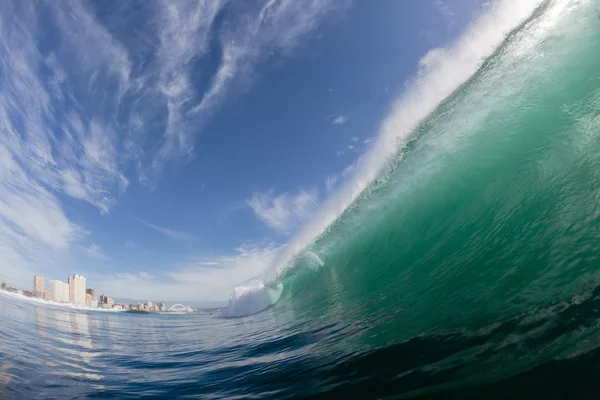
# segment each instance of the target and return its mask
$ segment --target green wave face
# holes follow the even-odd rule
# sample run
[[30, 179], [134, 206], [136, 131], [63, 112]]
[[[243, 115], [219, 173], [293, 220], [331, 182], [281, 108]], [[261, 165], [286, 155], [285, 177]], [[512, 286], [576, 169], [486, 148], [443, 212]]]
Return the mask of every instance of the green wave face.
[[[518, 337], [532, 337], [549, 328], [556, 313], [590, 297], [599, 283], [600, 251], [600, 1], [556, 1], [543, 4], [527, 22], [514, 31], [473, 77], [425, 119], [379, 177], [308, 250], [324, 263], [316, 268], [312, 257], [299, 257], [284, 280], [284, 294], [274, 309], [281, 315], [350, 322], [361, 327], [344, 341], [344, 351], [395, 345], [416, 336], [451, 334], [471, 336], [485, 335], [507, 321], [518, 320]], [[578, 346], [567, 333], [553, 336], [533, 350], [523, 353], [506, 346], [504, 371], [522, 367], [538, 358], [566, 354]], [[513, 332], [492, 341], [499, 352]], [[438, 367], [449, 360], [436, 360]], [[529, 326], [531, 319], [543, 321]]]

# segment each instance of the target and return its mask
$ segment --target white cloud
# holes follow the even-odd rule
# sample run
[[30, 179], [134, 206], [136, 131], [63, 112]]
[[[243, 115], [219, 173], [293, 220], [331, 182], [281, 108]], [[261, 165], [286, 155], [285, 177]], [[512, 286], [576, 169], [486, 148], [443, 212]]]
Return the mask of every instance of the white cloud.
[[[86, 234], [85, 230], [69, 219], [63, 209], [61, 195], [89, 202], [105, 214], [115, 202], [115, 196], [127, 186], [127, 180], [119, 170], [115, 136], [110, 123], [93, 117], [94, 109], [86, 109], [84, 100], [91, 101], [97, 109], [102, 107], [101, 96], [90, 79], [101, 77], [111, 79], [116, 89], [116, 104], [127, 84], [130, 64], [126, 53], [93, 18], [91, 13], [80, 3], [69, 4], [47, 3], [44, 7], [35, 7], [25, 1], [14, 7], [7, 3], [0, 5], [0, 87], [0, 193], [0, 277], [18, 284], [29, 287], [30, 277], [24, 281], [23, 271], [36, 273], [48, 268]], [[36, 12], [45, 12], [48, 23], [55, 23], [60, 39], [43, 48], [39, 47], [41, 33]], [[61, 63], [66, 60], [78, 66], [67, 74]]]
[[335, 174], [326, 178], [325, 183], [326, 188], [329, 193], [333, 192], [334, 189], [341, 183], [351, 176], [351, 175], [355, 170], [358, 164], [358, 160], [356, 160], [344, 168], [339, 174]]
[[358, 164], [359, 160], [356, 160], [351, 164], [346, 167], [342, 170], [341, 175], [342, 178], [346, 178], [350, 176], [355, 170]]
[[[87, 247], [83, 243], [87, 227], [79, 226], [65, 207], [75, 201], [87, 203], [103, 214], [110, 213], [131, 182], [156, 183], [166, 163], [189, 160], [194, 154], [194, 138], [200, 130], [199, 125], [236, 89], [244, 89], [253, 78], [255, 68], [273, 54], [286, 56], [316, 30], [323, 19], [333, 8], [333, 0], [310, 0], [301, 3], [291, 0], [267, 1], [257, 6], [233, 4], [227, 0], [193, 0], [146, 2], [134, 11], [127, 2], [117, 2], [107, 18], [98, 19], [92, 4], [84, 2], [47, 2], [41, 5], [31, 0], [15, 3], [0, 3], [0, 181], [0, 277], [18, 285], [29, 286], [31, 273], [47, 271], [57, 258], [67, 257], [74, 247], [78, 256], [107, 257], [96, 244]], [[152, 229], [174, 239], [195, 239], [191, 235], [149, 223], [145, 224]], [[217, 45], [222, 58], [214, 70], [207, 54], [211, 42]], [[206, 85], [195, 84], [200, 73]], [[136, 22], [135, 35], [131, 35], [132, 22]], [[54, 40], [47, 40], [50, 30]], [[221, 15], [218, 26], [213, 22]]]
[[108, 276], [103, 276], [94, 277], [98, 287], [106, 293], [126, 293], [126, 297], [136, 299], [150, 299], [168, 301], [222, 301], [224, 305], [235, 286], [249, 282], [262, 276], [267, 272], [283, 247], [276, 244], [272, 244], [264, 248], [248, 245], [239, 247], [234, 254], [216, 257], [211, 259], [204, 258], [200, 262], [194, 259], [186, 260], [170, 267], [166, 276], [156, 276], [143, 272], [135, 274], [129, 273], [121, 273]]
[[136, 218], [139, 222], [156, 231], [160, 233], [173, 239], [194, 240], [197, 238], [192, 235], [175, 230], [159, 226], [146, 221], [142, 219]]
[[303, 221], [307, 219], [312, 215], [318, 204], [318, 193], [316, 189], [308, 191], [300, 190], [295, 194], [286, 193], [276, 196], [273, 190], [263, 193], [257, 192], [253, 194], [252, 198], [245, 201], [252, 209], [257, 217], [267, 225], [280, 233], [288, 234]]
[[96, 259], [104, 260], [108, 260], [108, 257], [103, 253], [98, 245], [94, 243], [93, 243], [88, 246], [86, 250], [89, 257]]
[[444, 2], [440, 0], [435, 0], [434, 4], [442, 15], [447, 18], [450, 18], [454, 17], [454, 13]]
[[[156, 88], [166, 101], [167, 119], [167, 125], [163, 135], [163, 143], [151, 167], [155, 171], [160, 170], [165, 162], [174, 157], [182, 157], [189, 158], [193, 150], [193, 124], [190, 124], [190, 105], [194, 100], [196, 93], [194, 86], [190, 83], [194, 60], [203, 57], [208, 49], [208, 42], [214, 20], [218, 13], [226, 2], [217, 0], [199, 1], [184, 0], [177, 2], [162, 0], [159, 4], [156, 20], [159, 29], [157, 33], [159, 42], [157, 52], [158, 62], [156, 69], [158, 83]], [[140, 126], [138, 130], [142, 131], [144, 127]]]
[[[174, 156], [192, 157], [193, 151], [193, 137], [198, 131], [197, 127], [223, 102], [235, 87], [242, 90], [253, 80], [255, 67], [273, 54], [287, 55], [315, 30], [326, 15], [335, 8], [343, 7], [346, 2], [334, 2], [330, 0], [311, 0], [300, 2], [292, 0], [268, 0], [261, 6], [243, 6], [231, 13], [231, 4], [227, 1], [211, 0], [195, 1], [187, 0], [176, 2], [163, 0], [158, 20], [160, 44], [158, 55], [161, 61], [160, 87], [168, 102], [168, 125], [164, 135], [164, 142], [152, 166], [159, 169], [165, 161]], [[211, 36], [217, 38], [221, 54], [220, 63], [211, 78], [207, 90], [198, 94], [190, 83], [195, 61], [205, 56]], [[217, 31], [213, 24], [218, 14], [224, 16]]]
[[222, 48], [222, 60], [209, 89], [203, 97], [199, 109], [204, 110], [214, 105], [222, 99], [231, 84], [235, 81], [251, 78], [253, 66], [272, 53], [278, 53], [285, 54], [297, 46], [301, 39], [312, 32], [317, 26], [319, 21], [333, 8], [333, 2], [329, 0], [311, 0], [300, 2], [293, 0], [268, 0], [255, 15], [244, 15], [229, 22], [224, 30], [219, 35]]
[[218, 266], [222, 265], [218, 262], [212, 261], [196, 261], [195, 264], [199, 266]]
[[356, 136], [355, 136], [351, 138], [351, 141], [354, 142], [358, 142], [359, 140], [360, 139]]
[[325, 183], [327, 191], [330, 192], [332, 191], [338, 181], [339, 177], [338, 175], [333, 175], [335, 176], [328, 176], [326, 179]]
[[16, 163], [6, 169], [7, 158], [3, 158], [3, 148], [0, 143], [0, 190], [3, 194], [0, 198], [0, 278], [18, 285], [28, 284], [31, 278], [31, 274], [50, 264], [52, 260], [68, 249], [71, 243], [80, 239], [85, 232], [66, 217], [57, 199], [51, 192], [34, 180], [30, 180], [22, 169]]
[[341, 115], [336, 117], [335, 117], [332, 122], [334, 124], [338, 125], [345, 124], [348, 120], [349, 119], [345, 116]]

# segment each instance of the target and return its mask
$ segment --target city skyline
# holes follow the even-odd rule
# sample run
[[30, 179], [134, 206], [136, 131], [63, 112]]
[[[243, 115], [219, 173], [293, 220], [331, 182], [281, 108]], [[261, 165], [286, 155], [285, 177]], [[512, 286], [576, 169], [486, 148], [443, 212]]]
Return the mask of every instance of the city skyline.
[[[118, 303], [112, 298], [103, 294], [99, 296], [96, 296], [94, 287], [86, 287], [87, 280], [84, 276], [77, 274], [68, 277], [66, 283], [59, 280], [50, 279], [49, 284], [49, 289], [45, 288], [45, 277], [40, 275], [34, 275], [33, 280], [33, 288], [31, 292], [10, 288], [9, 291], [21, 292], [28, 297], [32, 297], [50, 302], [66, 304], [90, 308], [117, 309], [145, 311], [162, 312], [167, 311], [165, 303], [159, 302], [153, 303], [152, 301], [140, 302], [137, 305], [131, 304]], [[2, 289], [6, 290], [7, 285], [3, 283]], [[188, 306], [186, 310], [191, 310]]]

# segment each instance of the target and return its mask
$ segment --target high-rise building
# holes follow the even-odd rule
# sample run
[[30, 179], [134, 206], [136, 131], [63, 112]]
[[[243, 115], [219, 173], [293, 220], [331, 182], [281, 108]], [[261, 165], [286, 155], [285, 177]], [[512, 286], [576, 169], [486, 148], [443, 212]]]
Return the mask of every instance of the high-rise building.
[[64, 303], [68, 303], [70, 300], [69, 289], [70, 289], [68, 284], [60, 281], [54, 280], [50, 280], [50, 299], [56, 302]]
[[90, 294], [93, 298], [95, 295], [94, 290], [93, 288], [90, 288], [86, 289], [86, 294]]
[[34, 297], [43, 298], [44, 296], [44, 277], [42, 276], [34, 276], [34, 278], [33, 293]]
[[91, 304], [92, 298], [91, 294], [87, 293], [85, 295], [85, 302], [87, 307], [91, 307]]
[[98, 298], [96, 296], [92, 296], [91, 302], [90, 303], [90, 307], [95, 308], [99, 307], [98, 306]]
[[70, 302], [75, 305], [79, 305], [84, 306], [86, 305], [86, 292], [85, 294], [86, 279], [82, 276], [76, 274], [69, 278], [69, 282]]
[[73, 279], [70, 275], [68, 278], [69, 296], [69, 302], [72, 302], [72, 300], [74, 297], [74, 286]]

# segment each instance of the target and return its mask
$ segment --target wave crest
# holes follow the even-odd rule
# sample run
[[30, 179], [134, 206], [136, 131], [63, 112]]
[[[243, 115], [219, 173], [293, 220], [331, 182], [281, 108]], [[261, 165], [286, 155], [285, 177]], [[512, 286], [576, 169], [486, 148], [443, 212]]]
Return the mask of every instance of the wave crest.
[[283, 292], [283, 284], [279, 283], [273, 285], [265, 285], [262, 281], [260, 283], [253, 285], [235, 287], [233, 293], [230, 297], [228, 306], [219, 316], [229, 318], [246, 316], [258, 313], [274, 305], [279, 299]]

